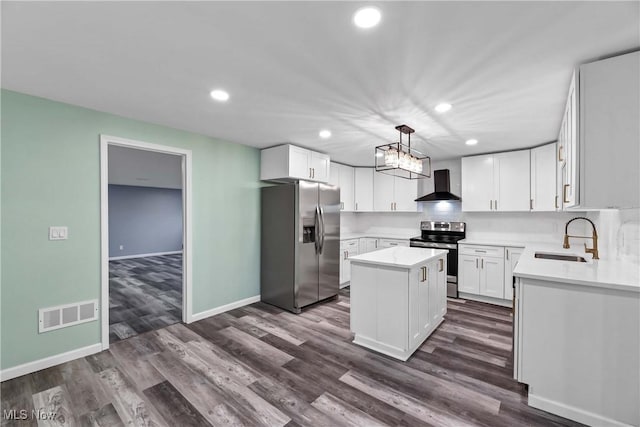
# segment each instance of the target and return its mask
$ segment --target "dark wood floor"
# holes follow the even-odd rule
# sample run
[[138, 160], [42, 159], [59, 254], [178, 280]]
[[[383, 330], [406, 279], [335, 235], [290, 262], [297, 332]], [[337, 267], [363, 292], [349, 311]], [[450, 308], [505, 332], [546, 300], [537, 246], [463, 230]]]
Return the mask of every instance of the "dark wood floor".
[[182, 254], [169, 255], [109, 261], [110, 274], [109, 289], [110, 307], [109, 314], [110, 344], [114, 342], [180, 322], [182, 318]]
[[[188, 325], [177, 324], [117, 342], [104, 352], [2, 383], [2, 409], [40, 409], [57, 412], [64, 425], [112, 426], [117, 425], [200, 426], [204, 425], [283, 426], [363, 426], [386, 425], [419, 426], [560, 426], [577, 424], [526, 406], [524, 388], [511, 378], [511, 319], [509, 310], [475, 302], [449, 301], [446, 320], [409, 360], [403, 363], [352, 344], [349, 329], [349, 292], [347, 288], [334, 300], [295, 315], [261, 303], [251, 305]], [[21, 425], [36, 425], [32, 419]], [[19, 425], [3, 420], [2, 425]]]

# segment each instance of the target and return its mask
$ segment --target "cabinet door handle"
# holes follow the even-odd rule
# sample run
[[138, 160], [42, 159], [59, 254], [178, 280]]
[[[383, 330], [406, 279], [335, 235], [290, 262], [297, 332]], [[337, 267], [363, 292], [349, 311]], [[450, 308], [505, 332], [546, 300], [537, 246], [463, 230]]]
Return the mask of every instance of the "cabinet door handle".
[[355, 202], [355, 209], [357, 212], [358, 208], [358, 204], [359, 203]]
[[494, 207], [497, 212], [498, 209], [498, 200], [495, 200], [494, 203]]
[[506, 253], [506, 260], [509, 260], [509, 251], [507, 248]]
[[312, 168], [312, 177], [315, 178], [315, 168]]
[[533, 207], [533, 199], [530, 199], [530, 210], [531, 210], [535, 209]]
[[439, 259], [439, 265], [440, 263], [439, 272], [442, 272], [444, 268], [444, 261], [441, 257], [441, 259]]
[[480, 267], [479, 266], [478, 264], [479, 260], [480, 259], [476, 258], [476, 268]]
[[567, 190], [570, 186], [570, 184], [564, 184], [563, 189], [563, 203], [569, 203], [569, 200], [567, 200]]
[[376, 238], [375, 243], [375, 248], [378, 248], [378, 241]]
[[481, 267], [483, 270], [484, 266], [484, 260], [482, 257], [481, 262]]
[[558, 195], [556, 195], [555, 198], [555, 208], [557, 209], [559, 208], [558, 203]]
[[561, 162], [565, 160], [562, 157], [562, 153], [563, 147], [561, 144], [558, 149], [558, 161]]
[[490, 200], [490, 210], [493, 210], [493, 200]]

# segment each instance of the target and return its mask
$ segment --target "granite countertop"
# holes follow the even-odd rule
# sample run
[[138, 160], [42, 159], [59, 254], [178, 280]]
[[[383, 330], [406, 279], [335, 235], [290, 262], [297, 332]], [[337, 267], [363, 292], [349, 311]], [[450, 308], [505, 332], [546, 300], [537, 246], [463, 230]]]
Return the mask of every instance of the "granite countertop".
[[432, 249], [409, 247], [402, 247], [398, 246], [374, 251], [348, 258], [353, 265], [358, 263], [409, 269], [419, 264], [446, 256], [447, 250], [437, 249]]
[[[523, 278], [603, 288], [615, 289], [640, 293], [640, 265], [631, 262], [614, 259], [608, 259], [592, 260], [592, 256], [579, 249], [563, 249], [560, 244], [554, 245], [532, 244], [526, 246], [513, 272], [514, 276]], [[585, 263], [535, 258], [535, 252], [555, 253], [581, 256], [589, 261]]]

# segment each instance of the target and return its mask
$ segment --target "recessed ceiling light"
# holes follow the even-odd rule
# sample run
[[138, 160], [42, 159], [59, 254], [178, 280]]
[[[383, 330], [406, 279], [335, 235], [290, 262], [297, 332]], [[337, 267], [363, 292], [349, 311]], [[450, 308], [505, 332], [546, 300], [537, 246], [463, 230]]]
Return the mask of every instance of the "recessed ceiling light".
[[436, 104], [435, 110], [440, 113], [443, 113], [449, 111], [452, 107], [452, 105], [448, 103], [441, 103], [437, 105]]
[[476, 145], [478, 142], [478, 140], [476, 139], [470, 139], [466, 141], [466, 145]]
[[326, 139], [330, 138], [332, 134], [330, 130], [322, 130], [319, 132], [319, 136], [324, 139]]
[[224, 102], [228, 100], [229, 98], [229, 93], [224, 90], [220, 89], [215, 89], [210, 92], [210, 96], [215, 100], [217, 101]]
[[380, 22], [381, 18], [381, 13], [377, 8], [373, 7], [365, 7], [360, 9], [354, 14], [353, 19], [354, 24], [358, 27], [363, 28], [371, 28], [375, 26]]

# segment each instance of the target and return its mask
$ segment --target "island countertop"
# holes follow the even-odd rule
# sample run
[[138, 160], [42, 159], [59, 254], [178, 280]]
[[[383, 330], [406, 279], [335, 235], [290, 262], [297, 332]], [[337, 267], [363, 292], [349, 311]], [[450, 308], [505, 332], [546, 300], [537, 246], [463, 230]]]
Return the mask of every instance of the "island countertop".
[[403, 247], [397, 246], [366, 253], [348, 258], [353, 263], [371, 264], [410, 269], [418, 265], [446, 255], [448, 251], [441, 249], [434, 249], [411, 247]]

